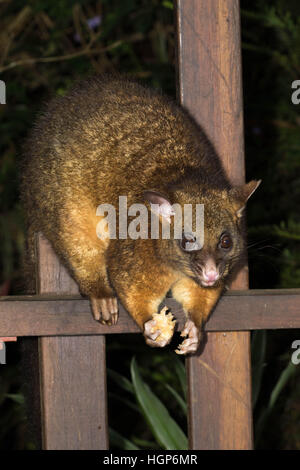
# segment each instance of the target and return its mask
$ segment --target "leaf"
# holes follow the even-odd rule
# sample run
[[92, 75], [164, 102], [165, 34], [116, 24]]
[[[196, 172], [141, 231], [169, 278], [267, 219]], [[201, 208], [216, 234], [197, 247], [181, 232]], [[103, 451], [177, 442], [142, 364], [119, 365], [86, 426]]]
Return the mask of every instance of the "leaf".
[[141, 412], [140, 408], [135, 404], [137, 403], [133, 403], [129, 400], [123, 397], [116, 394], [110, 392], [109, 395], [109, 397], [118, 401], [124, 404], [135, 411], [139, 413], [141, 413]]
[[123, 450], [140, 450], [140, 448], [126, 438], [124, 437], [116, 431], [111, 428], [109, 428], [109, 433], [110, 445], [112, 445]]
[[107, 373], [110, 378], [111, 379], [118, 385], [126, 391], [130, 393], [134, 394], [134, 390], [133, 386], [128, 379], [117, 372], [114, 371], [110, 369], [107, 369]]
[[135, 358], [133, 358], [131, 362], [131, 372], [132, 380], [137, 400], [154, 436], [162, 447], [167, 450], [184, 450], [188, 449], [188, 442], [187, 438], [176, 422], [173, 419], [166, 408], [163, 404], [150, 389], [148, 385], [143, 380], [140, 375]]
[[140, 439], [140, 438], [134, 436], [132, 438], [134, 442], [135, 443], [141, 447], [142, 447], [145, 449], [153, 450], [154, 449], [160, 449], [159, 445], [155, 442], [149, 441], [144, 439]]
[[5, 395], [8, 399], [9, 398], [15, 402], [21, 405], [24, 405], [25, 402], [24, 397], [22, 394], [9, 394], [9, 393]]
[[263, 372], [265, 365], [266, 343], [266, 331], [262, 330], [263, 331], [254, 331], [252, 338], [251, 347], [252, 369], [252, 405], [253, 409], [255, 408], [261, 387], [261, 383]]
[[186, 402], [187, 396], [187, 390], [186, 375], [186, 371], [185, 367], [180, 359], [176, 356], [176, 358], [172, 358], [172, 360], [175, 370], [176, 373], [180, 382], [184, 396]]
[[280, 376], [271, 394], [269, 402], [268, 409], [271, 411], [273, 408], [278, 397], [285, 386], [296, 370], [296, 365], [291, 362], [289, 362], [287, 366], [283, 371]]
[[181, 408], [185, 415], [187, 415], [187, 404], [182, 397], [178, 394], [176, 390], [168, 384], [165, 384], [165, 386], [170, 392], [174, 397]]
[[258, 420], [255, 441], [259, 442], [261, 435], [269, 417], [280, 394], [287, 383], [292, 376], [295, 372], [297, 366], [290, 362], [288, 364], [282, 372], [270, 396], [269, 402], [267, 408], [263, 410]]
[[173, 10], [174, 8], [173, 2], [169, 0], [164, 0], [162, 3], [162, 5], [166, 8]]

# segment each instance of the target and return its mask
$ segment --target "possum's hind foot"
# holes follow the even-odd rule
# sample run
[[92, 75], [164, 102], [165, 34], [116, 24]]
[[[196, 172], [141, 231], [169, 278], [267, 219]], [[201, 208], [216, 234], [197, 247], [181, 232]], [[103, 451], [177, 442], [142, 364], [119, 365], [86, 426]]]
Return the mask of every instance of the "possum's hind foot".
[[101, 298], [91, 297], [90, 300], [91, 302], [92, 312], [95, 320], [103, 324], [108, 325], [115, 325], [118, 320], [118, 305], [116, 297], [111, 297]]
[[200, 333], [198, 329], [194, 323], [191, 319], [188, 319], [181, 334], [182, 337], [187, 337], [178, 347], [178, 348], [175, 352], [182, 355], [185, 354], [195, 353], [197, 351], [200, 341]]
[[145, 339], [147, 344], [153, 347], [164, 347], [170, 342], [174, 332], [175, 321], [171, 312], [169, 312], [167, 307], [164, 307], [160, 313], [155, 313], [151, 320], [147, 321], [144, 325], [144, 333]]

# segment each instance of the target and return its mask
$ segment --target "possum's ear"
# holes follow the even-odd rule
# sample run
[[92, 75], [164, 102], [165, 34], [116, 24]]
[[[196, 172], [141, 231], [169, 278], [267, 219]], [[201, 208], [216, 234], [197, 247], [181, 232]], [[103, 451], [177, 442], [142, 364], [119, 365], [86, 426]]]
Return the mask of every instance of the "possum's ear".
[[174, 216], [175, 214], [174, 210], [171, 204], [167, 198], [158, 192], [149, 190], [144, 192], [144, 199], [150, 203], [151, 211], [162, 217], [170, 223], [171, 223], [171, 216]]
[[262, 180], [253, 180], [248, 183], [237, 187], [232, 188], [229, 192], [229, 193], [233, 198], [235, 202], [234, 205], [236, 212], [237, 217], [242, 217], [246, 204], [248, 200], [258, 187], [260, 184]]

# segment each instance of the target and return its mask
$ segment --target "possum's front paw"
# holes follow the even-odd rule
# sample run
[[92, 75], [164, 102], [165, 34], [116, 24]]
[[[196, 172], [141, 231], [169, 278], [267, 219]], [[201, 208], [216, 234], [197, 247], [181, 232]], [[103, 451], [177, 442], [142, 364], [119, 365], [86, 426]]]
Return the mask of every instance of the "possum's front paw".
[[100, 298], [90, 297], [91, 302], [92, 312], [95, 320], [103, 324], [110, 325], [116, 325], [118, 318], [118, 306], [117, 299], [114, 297], [104, 298]]
[[200, 334], [199, 330], [196, 326], [192, 320], [188, 319], [181, 334], [182, 337], [187, 337], [178, 347], [178, 349], [174, 351], [178, 354], [186, 354], [195, 353], [197, 350], [199, 346], [200, 342]]
[[170, 342], [174, 332], [175, 321], [171, 312], [167, 313], [169, 308], [165, 307], [158, 313], [154, 313], [151, 320], [147, 321], [144, 325], [144, 333], [145, 339], [147, 344], [153, 347], [164, 347]]

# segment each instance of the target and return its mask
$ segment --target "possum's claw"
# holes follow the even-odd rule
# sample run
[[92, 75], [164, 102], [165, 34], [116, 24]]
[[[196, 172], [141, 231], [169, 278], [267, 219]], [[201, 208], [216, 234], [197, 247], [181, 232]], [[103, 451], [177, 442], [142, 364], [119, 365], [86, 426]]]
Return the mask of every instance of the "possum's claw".
[[177, 347], [179, 348], [174, 351], [178, 354], [182, 354], [181, 355], [185, 354], [194, 353], [196, 352], [200, 343], [200, 334], [199, 330], [191, 319], [188, 319], [181, 334], [182, 337], [188, 337]]
[[116, 297], [100, 298], [91, 297], [91, 302], [92, 312], [95, 320], [103, 324], [108, 325], [116, 325], [118, 318], [118, 305]]

